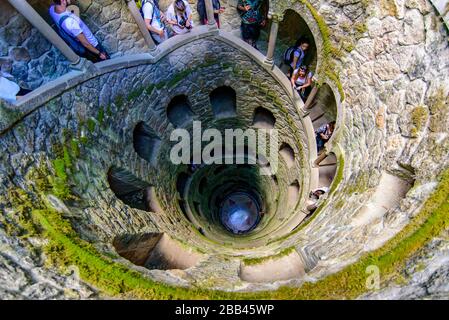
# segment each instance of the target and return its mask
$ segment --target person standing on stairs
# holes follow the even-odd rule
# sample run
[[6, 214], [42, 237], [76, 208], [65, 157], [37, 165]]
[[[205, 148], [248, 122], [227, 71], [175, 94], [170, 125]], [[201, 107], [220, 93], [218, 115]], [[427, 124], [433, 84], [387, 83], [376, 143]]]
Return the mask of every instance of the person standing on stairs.
[[75, 14], [67, 10], [67, 6], [72, 2], [69, 0], [53, 0], [54, 4], [50, 6], [49, 13], [56, 25], [57, 32], [72, 49], [77, 54], [95, 63], [96, 62], [102, 61], [110, 58], [106, 51], [85, 23]]

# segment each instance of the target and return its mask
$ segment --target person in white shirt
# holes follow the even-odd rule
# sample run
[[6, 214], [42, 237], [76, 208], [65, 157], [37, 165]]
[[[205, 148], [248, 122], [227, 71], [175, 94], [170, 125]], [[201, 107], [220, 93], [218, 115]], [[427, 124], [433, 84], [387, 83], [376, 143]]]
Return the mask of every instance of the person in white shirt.
[[176, 0], [168, 7], [166, 14], [168, 23], [172, 25], [172, 28], [175, 35], [180, 34], [184, 34], [188, 32], [193, 28], [192, 13], [191, 9], [187, 1], [183, 0]]
[[151, 36], [157, 45], [168, 39], [168, 33], [164, 23], [165, 19], [165, 15], [161, 12], [157, 0], [142, 0], [142, 12], [146, 27], [149, 31]]
[[1, 71], [0, 72], [0, 99], [6, 100], [8, 102], [12, 103], [28, 93], [32, 91], [30, 90], [21, 88], [18, 84], [13, 81], [13, 77], [11, 74]]
[[294, 88], [295, 88], [302, 99], [305, 102], [310, 94], [313, 76], [312, 72], [307, 72], [307, 67], [305, 66], [300, 66], [298, 69], [294, 70], [293, 74], [291, 78], [291, 83]]
[[309, 198], [306, 203], [307, 205], [307, 209], [310, 215], [312, 213], [316, 210], [320, 203], [320, 199], [324, 194], [328, 193], [330, 189], [327, 187], [320, 187], [310, 192], [309, 197]]
[[49, 13], [56, 25], [58, 29], [62, 28], [60, 32], [68, 34], [68, 36], [73, 38], [74, 42], [69, 39], [63, 37], [77, 54], [93, 62], [96, 62], [109, 59], [109, 56], [88, 27], [77, 15], [67, 10], [67, 6], [70, 5], [71, 0], [53, 0], [54, 4], [50, 6]]

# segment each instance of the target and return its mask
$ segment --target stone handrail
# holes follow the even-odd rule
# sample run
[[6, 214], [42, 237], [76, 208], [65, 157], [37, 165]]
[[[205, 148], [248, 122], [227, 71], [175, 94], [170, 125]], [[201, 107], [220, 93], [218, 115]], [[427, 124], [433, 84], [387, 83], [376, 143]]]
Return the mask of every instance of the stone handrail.
[[436, 10], [439, 15], [442, 19], [446, 25], [449, 31], [449, 0], [430, 0], [430, 1]]
[[[283, 72], [277, 66], [268, 66], [265, 62], [265, 56], [260, 52], [242, 40], [234, 36], [230, 33], [217, 29], [212, 29], [207, 26], [199, 26], [187, 34], [174, 37], [169, 39], [158, 46], [157, 50], [152, 53], [146, 53], [127, 55], [96, 63], [85, 70], [73, 70], [58, 78], [43, 85], [12, 104], [4, 103], [0, 104], [0, 135], [2, 135], [13, 127], [25, 117], [37, 110], [46, 103], [70, 89], [98, 76], [123, 69], [146, 64], [154, 64], [173, 51], [192, 41], [203, 38], [214, 37], [242, 51], [271, 74], [273, 78], [277, 81], [290, 96], [297, 109], [298, 114], [301, 118], [308, 138], [309, 150], [309, 161], [313, 162], [317, 158], [316, 145], [314, 131], [311, 119], [304, 113], [304, 103], [291, 85], [290, 81], [286, 78]], [[311, 189], [318, 183], [318, 169], [312, 167]]]

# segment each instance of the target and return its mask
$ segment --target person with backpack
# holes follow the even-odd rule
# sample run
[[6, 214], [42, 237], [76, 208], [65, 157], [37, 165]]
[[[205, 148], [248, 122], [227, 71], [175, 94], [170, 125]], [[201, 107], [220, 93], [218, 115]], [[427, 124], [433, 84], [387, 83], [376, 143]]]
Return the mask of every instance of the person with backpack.
[[[199, 15], [200, 21], [204, 26], [208, 23], [206, 10], [205, 1], [206, 0], [198, 0], [197, 5], [197, 11]], [[214, 17], [218, 27], [219, 29], [220, 27], [219, 15], [223, 13], [225, 9], [225, 8], [221, 6], [221, 4], [219, 0], [212, 0], [212, 2], [214, 13]]]
[[310, 93], [311, 89], [313, 75], [312, 72], [307, 72], [307, 67], [305, 66], [301, 66], [293, 72], [293, 74], [291, 78], [291, 82], [292, 86], [296, 89], [298, 93], [304, 102], [306, 102], [307, 98]]
[[262, 14], [262, 8], [263, 0], [238, 0], [237, 8], [240, 14], [242, 22], [241, 23], [241, 31], [243, 40], [252, 46], [256, 49], [258, 49], [256, 43], [259, 38], [261, 29], [266, 25], [266, 20], [265, 15]]
[[298, 69], [303, 63], [310, 45], [310, 40], [306, 37], [300, 37], [296, 42], [294, 46], [290, 47], [285, 51], [284, 56], [284, 63], [290, 66], [289, 73], [289, 78], [291, 78], [294, 70]]
[[320, 153], [323, 149], [325, 145], [325, 143], [329, 141], [333, 134], [335, 129], [336, 122], [332, 121], [331, 123], [325, 124], [318, 128], [315, 132], [316, 137], [317, 149], [318, 153]]
[[54, 4], [50, 6], [49, 13], [56, 25], [57, 32], [72, 49], [77, 54], [95, 63], [96, 62], [102, 61], [110, 58], [106, 51], [93, 34], [86, 24], [75, 14], [67, 10], [67, 6], [70, 5], [70, 0], [53, 0]]
[[158, 0], [142, 0], [140, 3], [140, 9], [142, 17], [144, 18], [145, 24], [152, 38], [157, 45], [168, 39], [168, 34], [167, 29], [164, 23], [166, 19], [164, 14], [160, 10]]
[[172, 25], [172, 29], [175, 35], [184, 34], [190, 31], [193, 27], [192, 12], [190, 7], [187, 1], [183, 0], [175, 0], [168, 8], [166, 14], [168, 23]]

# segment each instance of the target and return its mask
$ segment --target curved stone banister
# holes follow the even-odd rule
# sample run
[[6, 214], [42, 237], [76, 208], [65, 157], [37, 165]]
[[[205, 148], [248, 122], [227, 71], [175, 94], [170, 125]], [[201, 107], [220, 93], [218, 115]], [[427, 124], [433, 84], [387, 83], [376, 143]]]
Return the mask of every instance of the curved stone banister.
[[[242, 51], [251, 59], [257, 63], [271, 74], [274, 79], [282, 86], [286, 93], [291, 97], [302, 120], [304, 129], [308, 137], [309, 157], [308, 161], [312, 163], [317, 157], [315, 137], [312, 121], [304, 112], [304, 103], [292, 86], [290, 82], [283, 72], [277, 66], [268, 66], [265, 62], [265, 56], [260, 52], [242, 40], [234, 36], [230, 33], [216, 29], [212, 29], [208, 26], [199, 26], [186, 35], [179, 36], [171, 38], [159, 45], [153, 54], [147, 53], [127, 55], [104, 61], [95, 64], [83, 71], [72, 71], [56, 79], [41, 86], [10, 106], [0, 106], [11, 116], [3, 118], [0, 122], [0, 136], [12, 128], [23, 118], [37, 110], [46, 103], [50, 101], [64, 92], [93, 78], [112, 72], [141, 65], [157, 63], [161, 59], [173, 51], [194, 40], [209, 37], [217, 37], [217, 40], [222, 41]], [[312, 189], [318, 187], [319, 173], [318, 168], [312, 168], [309, 187]]]
[[430, 0], [430, 1], [435, 8], [438, 13], [446, 25], [446, 27], [449, 31], [449, 0]]

